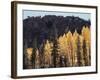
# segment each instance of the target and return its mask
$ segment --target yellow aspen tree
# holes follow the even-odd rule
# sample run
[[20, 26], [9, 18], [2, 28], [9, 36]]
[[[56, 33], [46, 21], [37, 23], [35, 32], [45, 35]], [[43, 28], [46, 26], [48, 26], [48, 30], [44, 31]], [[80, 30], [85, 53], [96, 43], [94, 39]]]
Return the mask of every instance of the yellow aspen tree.
[[54, 45], [47, 40], [45, 45], [44, 48], [44, 54], [45, 62], [44, 60], [45, 64], [45, 67], [49, 67], [51, 63], [51, 59], [52, 47]]
[[79, 34], [78, 34], [76, 30], [75, 31], [73, 34], [73, 40], [72, 38], [73, 46], [73, 66], [78, 66], [77, 63], [78, 62], [77, 57], [77, 43]]
[[90, 30], [87, 26], [86, 28], [87, 32], [87, 40], [86, 44], [87, 42], [87, 47], [88, 59], [88, 65], [91, 65], [91, 53], [90, 55], [91, 51], [91, 35]]
[[27, 56], [29, 60], [31, 60], [32, 52], [33, 48], [27, 48], [26, 51], [28, 55], [29, 56]]
[[67, 41], [67, 37], [65, 33], [63, 36], [63, 50], [64, 48], [63, 52], [64, 50], [63, 55], [66, 56], [67, 56], [67, 46], [68, 48], [67, 44], [68, 45]]
[[[86, 66], [91, 65], [91, 56], [90, 51], [91, 47], [90, 49], [91, 44], [90, 46], [91, 39], [90, 28], [89, 30], [88, 26], [84, 27], [83, 27], [82, 31], [82, 35], [84, 39], [84, 43], [82, 44], [85, 46], [83, 46], [85, 50], [83, 51], [84, 53], [85, 64]], [[85, 49], [85, 47], [86, 47], [86, 48]]]
[[63, 34], [63, 36], [60, 36], [58, 40], [59, 53], [60, 66], [67, 66], [68, 65], [67, 62], [67, 56], [68, 58], [67, 49], [67, 38], [66, 34]]
[[66, 56], [67, 48], [67, 37], [65, 35], [64, 33], [64, 35], [59, 37], [58, 41], [59, 45], [58, 43], [59, 49], [59, 55], [62, 56]]
[[[83, 44], [83, 38], [81, 34], [78, 34], [76, 30], [75, 31], [73, 34], [73, 66], [84, 66], [83, 52], [83, 46], [82, 48]], [[78, 59], [78, 57], [79, 57], [79, 58]]]
[[82, 31], [82, 35], [87, 42], [90, 43], [90, 37], [91, 39], [90, 32], [90, 28], [89, 30], [88, 26], [84, 27], [83, 27]]
[[69, 31], [67, 34], [67, 44], [68, 48], [67, 46], [68, 57], [67, 57], [69, 62], [69, 66], [73, 66], [73, 57], [72, 52], [73, 54], [73, 49], [72, 44], [73, 46], [72, 41], [72, 33]]
[[26, 49], [27, 61], [27, 68], [31, 69], [32, 67], [32, 54], [33, 48], [28, 48]]

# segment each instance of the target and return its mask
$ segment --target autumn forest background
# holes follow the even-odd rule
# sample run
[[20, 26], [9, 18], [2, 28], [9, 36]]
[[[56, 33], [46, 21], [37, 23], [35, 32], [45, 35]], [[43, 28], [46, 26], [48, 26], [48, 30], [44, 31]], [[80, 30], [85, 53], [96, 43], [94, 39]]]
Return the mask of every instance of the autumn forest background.
[[50, 15], [46, 15], [42, 17], [40, 16], [32, 17], [28, 16], [28, 18], [24, 19], [23, 22], [23, 69], [32, 69], [47, 68], [51, 68], [68, 67], [75, 67], [86, 66], [90, 66], [91, 64], [91, 32], [90, 28], [91, 24], [90, 20], [85, 20], [79, 17], [71, 16], [65, 16], [67, 17], [62, 16]]

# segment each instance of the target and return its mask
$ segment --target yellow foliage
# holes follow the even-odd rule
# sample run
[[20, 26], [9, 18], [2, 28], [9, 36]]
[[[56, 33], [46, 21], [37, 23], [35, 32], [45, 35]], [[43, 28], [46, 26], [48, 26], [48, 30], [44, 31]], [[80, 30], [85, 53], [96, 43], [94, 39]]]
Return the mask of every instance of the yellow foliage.
[[77, 45], [77, 40], [79, 35], [75, 29], [75, 33], [74, 31], [73, 35], [72, 39], [73, 38], [72, 40], [74, 49], [75, 48], [77, 47], [76, 43]]
[[28, 59], [30, 60], [32, 55], [32, 52], [33, 48], [27, 48], [26, 51], [28, 55]]
[[65, 34], [62, 36], [60, 36], [58, 40], [59, 52], [60, 55], [66, 55], [67, 45], [67, 38]]
[[50, 65], [51, 61], [51, 55], [52, 51], [53, 43], [52, 43], [47, 40], [45, 45], [44, 48], [44, 56], [45, 60], [44, 61], [46, 65]]
[[72, 42], [72, 33], [69, 31], [67, 34], [67, 42], [70, 42], [68, 43]]
[[83, 27], [82, 31], [82, 35], [84, 39], [86, 42], [90, 42], [90, 37], [91, 39], [90, 35], [91, 37], [90, 33], [90, 29], [87, 27]]
[[54, 45], [47, 40], [45, 45], [44, 48], [44, 52], [45, 56], [50, 56], [52, 51], [52, 46]]

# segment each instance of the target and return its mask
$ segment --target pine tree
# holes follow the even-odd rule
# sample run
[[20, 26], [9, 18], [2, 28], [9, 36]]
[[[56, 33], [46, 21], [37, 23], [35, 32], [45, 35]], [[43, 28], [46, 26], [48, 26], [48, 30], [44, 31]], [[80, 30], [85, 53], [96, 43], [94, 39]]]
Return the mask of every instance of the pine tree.
[[77, 56], [78, 64], [77, 62], [78, 66], [82, 66], [83, 65], [82, 62], [82, 58], [81, 47], [80, 36], [78, 36], [77, 47]]
[[36, 36], [33, 40], [33, 47], [32, 54], [31, 58], [32, 68], [35, 68], [35, 62], [36, 56], [37, 44], [37, 39]]
[[23, 48], [24, 46], [23, 51], [23, 69], [27, 69], [28, 67], [28, 57], [26, 56], [28, 56], [26, 48], [27, 49], [28, 48], [27, 43], [27, 41], [25, 41], [24, 45]]
[[52, 58], [53, 62], [52, 60], [53, 66], [53, 67], [57, 67], [57, 60], [59, 55], [58, 54], [59, 51], [58, 50], [59, 46], [58, 48], [58, 39], [57, 41], [58, 35], [58, 31], [55, 24], [53, 24], [54, 37], [53, 38], [53, 47], [52, 54]]
[[40, 53], [40, 67], [43, 68], [45, 67], [45, 61], [44, 63], [45, 60], [44, 53], [45, 41], [46, 40], [44, 40], [41, 46]]
[[52, 58], [53, 62], [52, 60], [53, 64], [53, 67], [57, 67], [57, 63], [58, 51], [58, 43], [56, 38], [53, 42], [53, 47], [52, 54]]
[[87, 57], [87, 53], [86, 42], [87, 41], [83, 40], [83, 50], [84, 58], [85, 66], [89, 65], [88, 64], [88, 63], [87, 60], [88, 62]]

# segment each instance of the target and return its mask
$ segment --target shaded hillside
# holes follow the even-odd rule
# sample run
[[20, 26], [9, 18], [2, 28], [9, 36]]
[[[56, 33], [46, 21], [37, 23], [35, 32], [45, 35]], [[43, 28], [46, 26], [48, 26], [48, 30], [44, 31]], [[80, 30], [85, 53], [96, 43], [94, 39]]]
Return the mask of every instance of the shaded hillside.
[[84, 26], [89, 26], [91, 25], [90, 21], [87, 21], [82, 19], [78, 17], [70, 16], [63, 17], [63, 16], [47, 15], [43, 17], [39, 16], [35, 17], [28, 17], [28, 18], [23, 20], [23, 34], [24, 46], [26, 41], [28, 45], [28, 47], [32, 47], [33, 41], [35, 38], [37, 42], [37, 47], [39, 48], [42, 43], [48, 39], [48, 40], [53, 41], [55, 37], [58, 37], [64, 34], [65, 32], [66, 34], [69, 30], [73, 33], [76, 29], [79, 34], [80, 34], [83, 27]]

